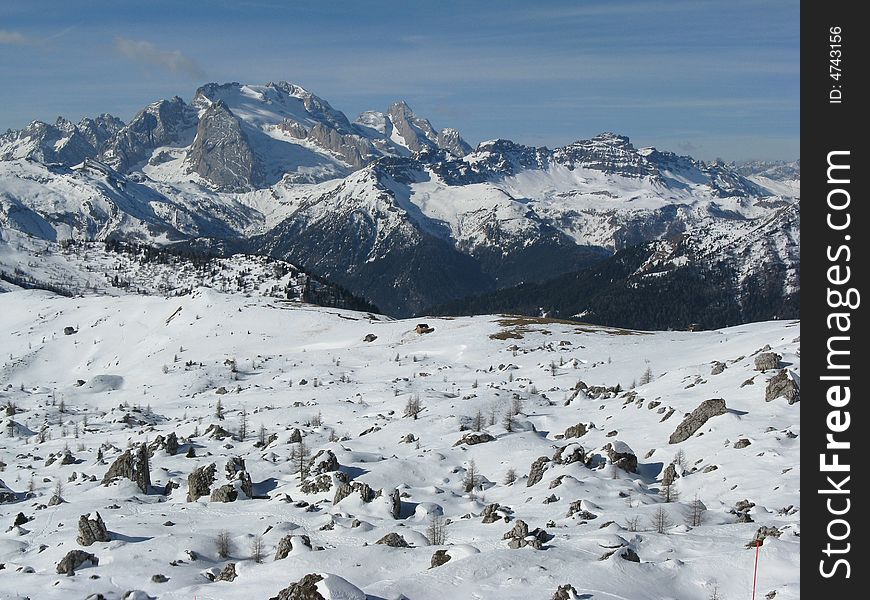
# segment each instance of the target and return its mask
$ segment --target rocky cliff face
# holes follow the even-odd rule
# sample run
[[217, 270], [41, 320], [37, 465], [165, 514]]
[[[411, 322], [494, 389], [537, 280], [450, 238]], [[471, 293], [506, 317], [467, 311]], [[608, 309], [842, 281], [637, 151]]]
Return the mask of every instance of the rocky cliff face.
[[96, 154], [95, 147], [84, 133], [72, 123], [60, 116], [54, 125], [38, 121], [33, 122], [20, 131], [9, 131], [0, 137], [0, 160], [26, 159], [48, 164], [60, 164], [71, 167]]
[[161, 100], [150, 105], [138, 113], [129, 123], [114, 134], [106, 143], [99, 156], [100, 160], [122, 172], [127, 172], [135, 166], [147, 160], [155, 149], [162, 146], [177, 145], [186, 145], [191, 142], [196, 125], [196, 112], [179, 97], [175, 97], [170, 100]]
[[219, 189], [238, 192], [251, 189], [261, 183], [261, 169], [239, 121], [223, 102], [219, 100], [211, 105], [200, 117], [195, 137], [187, 157], [190, 172], [195, 172]]

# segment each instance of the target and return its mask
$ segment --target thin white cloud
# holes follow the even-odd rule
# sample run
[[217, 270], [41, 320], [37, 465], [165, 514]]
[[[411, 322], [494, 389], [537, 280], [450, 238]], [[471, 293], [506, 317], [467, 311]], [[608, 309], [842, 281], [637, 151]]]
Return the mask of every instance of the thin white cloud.
[[205, 78], [205, 72], [196, 60], [185, 55], [178, 50], [163, 50], [146, 41], [134, 40], [116, 36], [115, 41], [116, 49], [124, 56], [129, 59], [138, 62], [165, 69], [176, 75], [186, 75], [195, 79], [201, 79]]
[[0, 29], [0, 44], [7, 45], [25, 45], [33, 42], [29, 37], [28, 37], [18, 32], [5, 30]]

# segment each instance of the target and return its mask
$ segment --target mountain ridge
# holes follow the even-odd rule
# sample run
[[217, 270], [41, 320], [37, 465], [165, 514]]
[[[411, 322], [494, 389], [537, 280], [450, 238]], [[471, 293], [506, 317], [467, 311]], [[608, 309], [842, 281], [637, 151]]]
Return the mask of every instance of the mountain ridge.
[[[117, 237], [156, 244], [181, 244], [202, 248], [234, 247], [237, 251], [283, 258], [335, 281], [395, 315], [407, 317], [428, 307], [529, 282], [539, 283], [588, 268], [627, 248], [691, 234], [696, 239], [715, 238], [736, 224], [768, 221], [781, 207], [799, 205], [799, 163], [786, 165], [709, 163], [655, 148], [636, 148], [627, 136], [607, 132], [557, 148], [533, 147], [503, 139], [484, 141], [472, 149], [453, 128], [438, 130], [400, 101], [384, 112], [367, 111], [352, 121], [317, 95], [288, 82], [253, 85], [235, 83], [201, 85], [189, 104], [179, 97], [148, 104], [126, 125], [109, 115], [75, 125], [65, 120], [0, 135], [0, 224], [46, 239], [102, 239]], [[782, 277], [799, 267], [799, 255], [770, 253], [765, 260], [784, 262]]]

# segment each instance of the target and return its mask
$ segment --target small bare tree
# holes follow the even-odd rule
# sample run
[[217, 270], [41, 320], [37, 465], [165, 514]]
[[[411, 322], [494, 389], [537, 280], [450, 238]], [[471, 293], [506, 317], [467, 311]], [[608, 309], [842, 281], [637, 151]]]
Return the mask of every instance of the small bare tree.
[[483, 425], [483, 417], [482, 413], [478, 408], [473, 419], [472, 427], [475, 432], [481, 432]]
[[671, 463], [678, 466], [684, 471], [688, 470], [688, 461], [685, 454], [684, 450], [680, 448], [675, 454]]
[[635, 516], [627, 519], [627, 529], [631, 532], [637, 532], [639, 524], [639, 516]]
[[513, 416], [521, 414], [523, 410], [523, 403], [522, 399], [518, 396], [514, 396], [512, 399], [511, 406], [510, 410]]
[[251, 557], [254, 562], [259, 564], [263, 562], [264, 554], [264, 544], [263, 539], [261, 535], [255, 535], [252, 539], [250, 545]]
[[411, 417], [415, 420], [417, 420], [418, 416], [422, 411], [423, 409], [419, 395], [415, 394], [408, 399], [405, 407], [404, 414], [405, 417]]
[[515, 468], [509, 468], [506, 473], [504, 479], [504, 485], [512, 485], [517, 479], [517, 474]]
[[224, 413], [224, 409], [222, 401], [219, 397], [215, 406], [215, 415], [218, 420], [224, 420], [225, 416]]
[[429, 524], [427, 528], [427, 536], [431, 545], [436, 546], [446, 544], [447, 538], [447, 524], [443, 516], [432, 513], [430, 516]]
[[697, 494], [696, 494], [690, 505], [690, 511], [686, 520], [688, 525], [695, 527], [700, 526], [704, 519], [704, 513], [706, 510], [705, 506]]
[[222, 559], [228, 558], [233, 551], [234, 553], [234, 544], [229, 532], [225, 530], [220, 530], [215, 539], [215, 545], [218, 556]]
[[291, 452], [291, 459], [293, 462], [295, 469], [295, 473], [299, 474], [301, 480], [306, 479], [309, 475], [310, 470], [309, 469], [310, 452], [304, 441], [300, 439]]
[[264, 448], [266, 445], [266, 430], [265, 425], [261, 424], [258, 431], [258, 443], [261, 448]]
[[668, 530], [673, 526], [673, 522], [669, 514], [663, 507], [659, 507], [653, 515], [651, 519], [653, 530], [657, 533], [662, 534], [666, 534]]
[[659, 493], [660, 498], [665, 502], [668, 503], [676, 501], [679, 497], [679, 492], [674, 486], [672, 482], [667, 484], [662, 484]]
[[61, 479], [57, 479], [54, 486], [53, 490], [53, 494], [59, 501], [63, 501], [63, 493], [64, 487], [63, 483]]
[[709, 585], [710, 589], [710, 593], [709, 600], [723, 600], [723, 596], [720, 593], [719, 586], [718, 582], [714, 580]]
[[465, 492], [471, 492], [475, 488], [476, 488], [479, 482], [479, 475], [475, 461], [472, 459], [469, 463], [463, 481]]
[[247, 411], [243, 406], [240, 415], [240, 419], [238, 431], [238, 435], [239, 441], [244, 441], [247, 437]]
[[513, 414], [510, 408], [505, 413], [502, 420], [502, 424], [504, 428], [507, 432], [513, 432], [514, 428]]
[[639, 381], [640, 385], [645, 385], [650, 383], [653, 379], [653, 373], [650, 366], [647, 366], [641, 377]]

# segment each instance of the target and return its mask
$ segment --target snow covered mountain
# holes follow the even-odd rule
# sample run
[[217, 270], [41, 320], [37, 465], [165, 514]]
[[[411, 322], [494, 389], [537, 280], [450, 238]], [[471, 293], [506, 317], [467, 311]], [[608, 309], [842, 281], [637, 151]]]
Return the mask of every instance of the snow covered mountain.
[[[768, 226], [785, 207], [798, 213], [799, 179], [783, 179], [775, 169], [721, 164], [704, 162], [651, 148], [636, 149], [625, 136], [606, 133], [553, 150], [528, 147], [506, 140], [486, 141], [472, 149], [453, 128], [438, 130], [400, 101], [384, 112], [368, 111], [352, 121], [324, 100], [296, 85], [283, 82], [262, 85], [208, 84], [198, 89], [190, 104], [178, 97], [149, 104], [126, 125], [107, 115], [75, 125], [60, 119], [55, 126], [36, 123], [18, 132], [7, 132], [0, 140], [0, 225], [48, 240], [122, 238], [157, 244], [182, 244], [191, 249], [271, 255], [323, 275], [396, 315], [410, 315], [431, 306], [524, 283], [539, 283], [584, 270], [621, 251], [660, 240], [671, 244], [688, 237], [701, 247], [716, 247], [716, 237], [733, 230], [764, 230], [772, 237], [797, 241], [797, 228], [782, 233]], [[740, 255], [783, 266], [779, 280], [771, 283], [780, 296], [791, 294], [800, 257], [773, 244], [765, 253], [737, 247], [749, 237], [733, 236], [728, 262]], [[773, 308], [769, 317], [795, 316]], [[735, 262], [732, 267], [739, 274], [748, 270]]]
[[[482, 317], [428, 320], [428, 334], [415, 324], [344, 310], [289, 305], [276, 299], [199, 289], [181, 297], [138, 296], [65, 298], [33, 289], [0, 294], [0, 353], [3, 357], [0, 428], [0, 598], [143, 600], [300, 598], [344, 600], [465, 598], [630, 600], [741, 598], [751, 590], [757, 543], [759, 596], [784, 600], [800, 599], [800, 327], [795, 321], [764, 322], [716, 331], [649, 333], [530, 318]], [[308, 593], [278, 593], [297, 581]]]
[[797, 205], [787, 204], [768, 219], [746, 220], [722, 224], [714, 223], [670, 239], [662, 239], [623, 248], [607, 259], [579, 272], [565, 274], [540, 283], [528, 283], [431, 307], [430, 313], [449, 315], [509, 312], [533, 316], [545, 316], [645, 329], [692, 328], [712, 328], [768, 319], [798, 316], [800, 303], [799, 270], [799, 240], [800, 216]]

